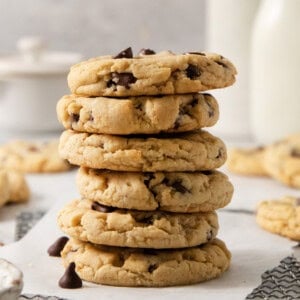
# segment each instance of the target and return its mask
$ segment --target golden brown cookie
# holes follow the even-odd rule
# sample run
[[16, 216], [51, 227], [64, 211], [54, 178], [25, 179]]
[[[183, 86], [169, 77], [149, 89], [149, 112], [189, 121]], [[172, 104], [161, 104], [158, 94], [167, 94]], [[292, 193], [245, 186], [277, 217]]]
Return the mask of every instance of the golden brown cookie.
[[150, 134], [164, 132], [184, 132], [212, 126], [216, 123], [219, 117], [219, 113], [217, 101], [210, 94], [185, 94], [183, 95], [174, 95], [155, 97], [150, 96], [146, 97], [114, 98], [101, 97], [91, 98], [82, 97], [74, 95], [65, 96], [61, 98], [57, 105], [57, 113], [60, 121], [66, 129], [71, 129], [82, 132], [124, 135], [131, 134]]
[[217, 239], [206, 244], [190, 248], [166, 250], [109, 247], [90, 244], [71, 239], [66, 245], [61, 254], [66, 267], [71, 262], [75, 262], [76, 266], [76, 270], [80, 277], [84, 280], [106, 285], [125, 286], [141, 286], [156, 287], [180, 285], [192, 284], [212, 279], [218, 277], [229, 268], [231, 257], [230, 253], [223, 242]]
[[225, 206], [230, 202], [233, 192], [233, 187], [225, 174], [217, 171], [191, 172], [159, 172], [155, 173], [125, 172], [106, 171], [84, 168], [80, 168], [77, 177], [77, 186], [82, 197], [88, 199], [99, 202], [101, 204], [126, 209], [144, 210], [147, 211], [157, 210], [175, 212], [205, 212], [212, 211]]
[[68, 82], [71, 92], [75, 94], [89, 96], [103, 96], [116, 97], [147, 95], [177, 94], [190, 93], [225, 87], [232, 85], [235, 81], [236, 70], [232, 63], [221, 55], [198, 52], [193, 52], [177, 55], [169, 51], [148, 55], [141, 55], [133, 57], [132, 52], [127, 50], [116, 56], [105, 56], [93, 58], [75, 65], [72, 67], [68, 76]]

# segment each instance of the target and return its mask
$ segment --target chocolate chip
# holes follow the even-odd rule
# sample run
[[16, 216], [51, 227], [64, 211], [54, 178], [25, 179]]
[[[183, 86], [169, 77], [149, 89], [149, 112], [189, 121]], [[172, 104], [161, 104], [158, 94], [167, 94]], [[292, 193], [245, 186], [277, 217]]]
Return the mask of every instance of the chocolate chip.
[[214, 61], [219, 65], [220, 65], [225, 68], [229, 68], [227, 67], [229, 66], [224, 63], [220, 61]]
[[202, 52], [187, 52], [183, 54], [190, 54], [197, 55], [206, 56], [206, 54]]
[[59, 238], [49, 247], [47, 253], [48, 251], [49, 256], [59, 257], [61, 256], [61, 252], [68, 241], [70, 239], [67, 237], [63, 236]]
[[297, 205], [295, 206], [300, 206], [300, 198], [296, 198], [295, 204]]
[[265, 147], [260, 145], [261, 146], [258, 146], [254, 149], [257, 151], [262, 151], [266, 148]]
[[114, 72], [113, 74], [112, 72], [112, 82], [117, 85], [125, 86], [128, 90], [129, 89], [129, 85], [136, 82], [137, 79], [134, 77], [132, 73], [118, 73]]
[[132, 49], [133, 48], [129, 47], [119, 53], [115, 56], [113, 57], [114, 59], [123, 58], [133, 58], [133, 54]]
[[155, 178], [155, 177], [153, 173], [144, 173], [144, 183], [147, 187], [148, 188], [149, 188], [149, 184], [151, 180]]
[[158, 266], [155, 264], [150, 264], [148, 268], [148, 272], [150, 273], [154, 273], [152, 272], [157, 269]]
[[96, 211], [101, 212], [107, 213], [112, 212], [116, 209], [113, 207], [102, 205], [97, 202], [93, 202], [91, 206], [91, 209]]
[[108, 88], [111, 88], [112, 87], [115, 92], [117, 89], [116, 84], [111, 78], [106, 84]]
[[156, 54], [156, 52], [150, 49], [146, 49], [145, 48], [141, 49], [138, 53], [138, 55], [152, 55]]
[[206, 103], [209, 109], [208, 110], [208, 114], [209, 118], [213, 117], [214, 115], [214, 110], [210, 102], [206, 99]]
[[212, 239], [213, 235], [212, 229], [210, 229], [207, 233], [207, 241], [210, 241]]
[[73, 122], [78, 122], [80, 117], [79, 114], [71, 113], [70, 115], [72, 123]]
[[173, 188], [177, 191], [183, 194], [189, 192], [187, 188], [184, 187], [181, 183], [181, 181], [175, 181], [172, 185]]
[[186, 75], [187, 77], [193, 80], [194, 79], [200, 76], [201, 75], [201, 71], [200, 70], [196, 65], [190, 64], [189, 64], [186, 70], [185, 69]]
[[290, 155], [295, 158], [300, 158], [300, 149], [292, 148], [294, 149], [291, 149]]
[[222, 157], [223, 155], [223, 150], [221, 149], [219, 149], [217, 156], [214, 158], [218, 159]]
[[193, 97], [193, 98], [190, 104], [193, 108], [194, 107], [198, 104], [199, 100], [198, 97]]
[[178, 180], [172, 183], [171, 184], [167, 178], [165, 178], [162, 183], [166, 185], [167, 186], [171, 187], [176, 190], [176, 191], [181, 193], [183, 194], [189, 192], [189, 190], [185, 187], [183, 186], [181, 181]]
[[90, 122], [94, 121], [94, 118], [92, 112], [89, 112], [89, 121], [92, 121]]
[[28, 149], [28, 151], [33, 152], [38, 152], [39, 150], [39, 148], [35, 146], [30, 146]]
[[66, 269], [64, 275], [60, 278], [59, 282], [59, 286], [62, 288], [71, 289], [81, 288], [82, 286], [82, 281], [80, 277], [77, 274], [75, 270], [75, 263], [73, 262], [72, 261]]

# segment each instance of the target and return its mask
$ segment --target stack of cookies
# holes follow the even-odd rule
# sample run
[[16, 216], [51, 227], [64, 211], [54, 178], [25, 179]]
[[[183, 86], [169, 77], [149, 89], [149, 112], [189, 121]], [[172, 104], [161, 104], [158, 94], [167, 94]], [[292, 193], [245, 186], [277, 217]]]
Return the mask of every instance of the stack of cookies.
[[58, 223], [61, 229], [71, 237], [61, 253], [65, 266], [75, 262], [77, 272], [82, 279], [103, 284], [122, 286], [164, 286], [188, 284], [199, 282], [217, 277], [229, 267], [230, 254], [223, 242], [217, 239], [218, 221], [215, 210], [229, 203], [233, 192], [233, 187], [226, 176], [215, 169], [223, 165], [226, 159], [226, 147], [220, 139], [201, 129], [215, 124], [219, 118], [218, 104], [211, 95], [198, 93], [205, 90], [225, 87], [234, 83], [236, 70], [228, 60], [219, 55], [194, 52], [176, 55], [168, 51], [156, 54], [153, 50], [143, 48], [135, 58], [130, 47], [117, 55], [94, 58], [73, 66], [68, 77], [68, 81], [72, 94], [61, 99], [57, 106], [58, 118], [67, 130], [61, 136], [59, 149], [61, 156], [73, 164], [80, 166], [77, 178], [77, 184], [82, 198], [65, 206], [58, 216]]

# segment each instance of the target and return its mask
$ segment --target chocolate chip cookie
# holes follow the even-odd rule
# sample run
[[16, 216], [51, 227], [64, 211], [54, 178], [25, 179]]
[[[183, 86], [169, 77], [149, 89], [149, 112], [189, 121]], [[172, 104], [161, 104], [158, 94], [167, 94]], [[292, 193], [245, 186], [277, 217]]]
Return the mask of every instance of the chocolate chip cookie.
[[82, 62], [72, 67], [68, 76], [68, 82], [71, 92], [75, 94], [87, 96], [100, 96], [119, 97], [149, 95], [176, 94], [190, 93], [225, 87], [232, 85], [235, 81], [236, 70], [232, 63], [221, 55], [198, 52], [193, 52], [177, 55], [169, 51], [162, 52], [155, 54], [144, 54], [133, 57], [131, 49], [128, 49], [115, 56], [103, 56], [90, 59]]
[[283, 199], [277, 200], [264, 201], [259, 204], [257, 210], [257, 215], [256, 219], [258, 224], [263, 228], [268, 231], [287, 237], [293, 240], [300, 241], [300, 199], [293, 197], [284, 197]]
[[63, 208], [58, 215], [58, 224], [62, 231], [74, 238], [84, 241], [88, 241], [97, 244], [125, 247], [152, 248], [175, 248], [190, 247], [208, 242], [216, 236], [218, 229], [218, 220], [215, 212], [187, 214], [173, 213], [168, 213], [160, 211], [147, 212], [128, 210], [123, 210], [111, 207], [100, 205], [99, 203], [88, 200], [75, 200]]
[[111, 134], [123, 135], [130, 134], [151, 134], [163, 132], [181, 132], [194, 130], [214, 125], [218, 121], [219, 113], [217, 101], [210, 94], [186, 94], [182, 95], [173, 95], [158, 97], [144, 97], [120, 98], [122, 99], [101, 97], [91, 98], [81, 97], [74, 95], [65, 96], [58, 102], [57, 109], [58, 118], [65, 128], [81, 132]]
[[107, 169], [121, 171], [138, 171], [149, 172], [164, 171], [168, 172], [177, 171], [192, 171], [209, 170], [220, 167], [226, 161], [226, 149], [224, 144], [221, 140], [205, 131], [199, 131], [187, 133], [180, 133], [176, 135], [166, 135], [162, 134], [153, 136], [116, 136], [100, 134], [77, 133], [71, 130], [67, 130], [62, 135], [60, 140], [59, 151], [62, 157], [66, 159], [73, 164], [91, 168], [102, 169]]
[[14, 203], [25, 202], [29, 199], [30, 195], [30, 191], [27, 183], [23, 173], [12, 169], [0, 169], [0, 206], [1, 206], [7, 203], [14, 202]]
[[225, 174], [217, 171], [191, 172], [161, 172], [151, 173], [129, 172], [120, 172], [99, 170], [84, 168], [80, 168], [77, 177], [77, 186], [82, 197], [88, 199], [95, 201], [101, 204], [125, 209], [144, 210], [149, 211], [156, 210], [187, 213], [196, 212], [205, 212], [212, 211], [225, 206], [230, 202], [233, 192], [233, 187]]
[[0, 146], [0, 167], [5, 168], [17, 170], [23, 172], [35, 173], [48, 172], [54, 172], [65, 171], [69, 169], [70, 165], [64, 160], [59, 157], [58, 150], [58, 142], [54, 141], [42, 143], [34, 142], [23, 141], [12, 141], [4, 145]]
[[266, 170], [270, 176], [287, 185], [293, 187], [300, 188], [300, 134], [294, 135], [275, 143], [267, 148], [265, 153], [264, 166]]
[[206, 244], [190, 248], [171, 250], [163, 250], [128, 248], [111, 247], [95, 245], [78, 241], [72, 239], [66, 245], [62, 252], [62, 256], [65, 266], [68, 266], [70, 262], [75, 262], [76, 266], [76, 270], [80, 277], [84, 280], [107, 285], [124, 286], [149, 286], [156, 287], [180, 285], [191, 284], [209, 280], [219, 276], [229, 268], [231, 255], [222, 241], [216, 239]]
[[264, 161], [265, 147], [260, 146], [253, 148], [235, 148], [229, 149], [228, 154], [228, 158], [226, 164], [229, 170], [235, 173], [243, 175], [250, 175], [265, 176], [269, 176], [264, 166]]

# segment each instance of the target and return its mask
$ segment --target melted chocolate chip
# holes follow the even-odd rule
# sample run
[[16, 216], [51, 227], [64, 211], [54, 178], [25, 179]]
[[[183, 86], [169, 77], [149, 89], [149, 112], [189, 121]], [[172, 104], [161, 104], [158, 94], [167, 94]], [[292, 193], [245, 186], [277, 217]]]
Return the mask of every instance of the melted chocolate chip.
[[214, 110], [210, 102], [206, 99], [206, 103], [209, 109], [208, 110], [208, 114], [209, 118], [213, 117], [214, 115]]
[[295, 148], [294, 148], [292, 149], [291, 150], [290, 155], [295, 158], [300, 158], [300, 150]]
[[157, 265], [155, 264], [150, 264], [148, 268], [148, 272], [150, 273], [154, 273], [152, 272], [157, 269]]
[[[132, 73], [118, 73], [114, 72], [113, 74], [112, 72], [112, 81], [114, 84], [124, 86], [128, 89], [129, 89], [129, 85], [136, 82], [137, 79], [134, 77]], [[109, 85], [108, 87], [110, 87]]]
[[201, 74], [201, 72], [199, 68], [195, 65], [189, 64], [186, 70], [185, 69], [186, 75], [187, 77], [193, 80], [194, 79], [200, 76]]
[[77, 274], [75, 270], [75, 263], [73, 262], [72, 261], [66, 269], [64, 274], [59, 281], [59, 285], [61, 288], [72, 289], [81, 288], [82, 286], [82, 281], [80, 277]]
[[80, 117], [79, 114], [71, 113], [70, 115], [72, 123], [73, 122], [78, 122]]
[[61, 256], [61, 252], [68, 241], [69, 239], [70, 238], [64, 236], [59, 238], [49, 247], [47, 253], [48, 251], [49, 256], [59, 257]]
[[133, 48], [129, 47], [125, 49], [119, 53], [117, 55], [113, 57], [114, 59], [123, 58], [133, 58], [133, 54], [132, 49]]
[[113, 207], [107, 206], [100, 204], [97, 202], [93, 202], [91, 206], [91, 209], [97, 211], [107, 213], [112, 212], [116, 209]]
[[108, 80], [106, 84], [108, 88], [111, 88], [112, 87], [115, 92], [117, 89], [116, 84], [111, 78], [109, 81]]
[[182, 193], [183, 194], [189, 192], [189, 190], [185, 187], [183, 186], [181, 181], [178, 180], [172, 183], [171, 184], [167, 178], [165, 178], [162, 183], [165, 184], [166, 184], [166, 186], [172, 187], [174, 189], [178, 192]]
[[146, 49], [145, 48], [141, 49], [138, 53], [138, 55], [152, 55], [156, 54], [156, 52], [150, 49]]
[[181, 181], [175, 181], [172, 185], [173, 188], [177, 191], [183, 194], [189, 192], [187, 188], [184, 187], [181, 183]]

